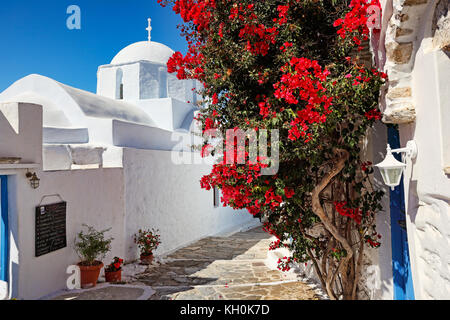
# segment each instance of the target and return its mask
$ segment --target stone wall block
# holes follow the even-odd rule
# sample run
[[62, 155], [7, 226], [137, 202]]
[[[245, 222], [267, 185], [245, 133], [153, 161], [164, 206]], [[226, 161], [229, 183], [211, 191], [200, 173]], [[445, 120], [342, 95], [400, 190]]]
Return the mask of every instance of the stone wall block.
[[403, 103], [389, 104], [384, 113], [382, 121], [385, 123], [404, 124], [414, 122], [416, 118], [416, 114], [414, 104], [407, 102]]
[[394, 100], [399, 99], [406, 98], [410, 99], [412, 96], [412, 92], [411, 87], [401, 87], [399, 88], [393, 88], [389, 89], [388, 93], [386, 97], [390, 100]]
[[405, 64], [409, 62], [411, 58], [413, 49], [413, 43], [411, 42], [405, 43], [391, 42], [387, 44], [386, 45], [386, 53], [387, 59], [397, 64]]

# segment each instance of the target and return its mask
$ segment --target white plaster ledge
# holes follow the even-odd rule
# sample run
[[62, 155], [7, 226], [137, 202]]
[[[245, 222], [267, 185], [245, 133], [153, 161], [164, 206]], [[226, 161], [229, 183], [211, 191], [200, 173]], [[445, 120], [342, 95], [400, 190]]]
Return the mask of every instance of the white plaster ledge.
[[7, 170], [24, 169], [32, 169], [39, 168], [40, 165], [35, 163], [23, 164], [20, 163], [16, 164], [0, 164], [0, 170]]
[[[129, 289], [138, 289], [143, 290], [142, 294], [135, 300], [149, 300], [153, 295], [156, 291], [152, 287], [148, 286], [139, 285], [123, 284], [98, 283], [95, 287], [86, 289], [80, 289], [70, 290], [66, 289], [58, 291], [52, 294], [42, 297], [36, 300], [53, 300], [61, 296], [65, 296], [72, 295], [75, 297], [80, 294], [91, 291], [95, 291], [109, 288], [113, 287]], [[70, 297], [63, 300], [72, 300]]]

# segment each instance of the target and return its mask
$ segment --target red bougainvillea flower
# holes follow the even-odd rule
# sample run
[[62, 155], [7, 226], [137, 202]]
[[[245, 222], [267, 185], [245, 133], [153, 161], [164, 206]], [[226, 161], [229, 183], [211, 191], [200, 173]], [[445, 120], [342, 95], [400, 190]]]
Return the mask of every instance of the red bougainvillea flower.
[[362, 216], [362, 211], [358, 208], [347, 208], [347, 202], [336, 202], [338, 201], [334, 202], [334, 203], [336, 211], [342, 216], [344, 216], [348, 217], [356, 222], [357, 225], [361, 224]]
[[381, 112], [378, 110], [376, 108], [365, 113], [365, 117], [370, 120], [381, 120], [382, 116]]
[[[312, 124], [319, 123], [325, 123], [327, 114], [331, 113], [332, 97], [328, 97], [325, 93], [325, 89], [323, 84], [329, 74], [328, 70], [322, 68], [317, 61], [304, 58], [293, 57], [290, 62], [280, 69], [284, 72], [280, 81], [274, 84], [275, 91], [274, 96], [292, 105], [299, 105], [300, 103], [305, 106], [297, 111], [295, 119], [290, 123], [291, 127], [289, 131], [289, 139], [294, 141], [302, 137], [306, 142], [312, 137], [308, 131]], [[266, 113], [266, 109], [262, 109], [260, 104], [261, 113]]]
[[[367, 128], [382, 117], [373, 98], [386, 75], [376, 70], [370, 72], [349, 56], [352, 52], [350, 44], [360, 48], [370, 35], [367, 10], [372, 5], [379, 5], [378, 0], [351, 0], [349, 9], [338, 6], [332, 8], [318, 1], [309, 2], [295, 1], [250, 2], [205, 0], [169, 0], [174, 4], [173, 9], [185, 22], [180, 29], [188, 44], [187, 54], [177, 52], [168, 60], [168, 71], [181, 80], [197, 80], [204, 86], [197, 91], [203, 95], [205, 101], [196, 120], [201, 124], [204, 135], [214, 136], [213, 132], [239, 127], [244, 130], [253, 129], [259, 133], [264, 130], [278, 129], [280, 133], [279, 176], [262, 176], [262, 169], [267, 167], [266, 159], [258, 158], [255, 164], [248, 161], [249, 149], [248, 144], [227, 150], [214, 166], [209, 174], [201, 177], [200, 186], [207, 190], [220, 188], [222, 205], [237, 209], [245, 209], [257, 218], [265, 217], [264, 230], [278, 238], [270, 246], [271, 251], [286, 246], [304, 263], [310, 254], [306, 251], [321, 250], [313, 241], [307, 241], [299, 234], [311, 227], [313, 213], [310, 207], [311, 192], [321, 175], [326, 174], [325, 169], [333, 165], [329, 158], [335, 148], [349, 151], [357, 142], [359, 131], [347, 132], [357, 124]], [[369, 230], [372, 224], [366, 207], [373, 209], [377, 205], [362, 197], [350, 200], [343, 194], [333, 198], [347, 201], [335, 202], [334, 221], [348, 223], [352, 231]], [[358, 169], [361, 161], [352, 156], [345, 163], [346, 169]], [[279, 261], [280, 270], [287, 271], [294, 258], [285, 257]], [[354, 232], [371, 246], [377, 245], [377, 237], [364, 238], [365, 233]], [[333, 35], [329, 20], [323, 17], [340, 16], [334, 23], [338, 34]], [[201, 156], [209, 155], [211, 147], [206, 140], [201, 148]], [[319, 42], [316, 34], [324, 40], [333, 37], [339, 41]], [[341, 254], [342, 247], [336, 240], [336, 256]], [[363, 163], [362, 170], [368, 172], [370, 166]], [[379, 195], [373, 191], [373, 200]], [[292, 241], [288, 245], [288, 235]]]
[[368, 161], [361, 164], [361, 170], [365, 172], [367, 172], [369, 169], [371, 165], [372, 167], [372, 162]]
[[[340, 27], [337, 32], [342, 39], [344, 39], [350, 35], [354, 44], [355, 44], [361, 49], [360, 45], [362, 41], [368, 40], [370, 32], [369, 25], [370, 19], [375, 18], [379, 21], [381, 21], [381, 8], [379, 0], [352, 0], [349, 6], [352, 9], [346, 14], [344, 18], [340, 18], [334, 21], [333, 26], [336, 27]], [[370, 14], [376, 14], [379, 13], [380, 17], [371, 17]], [[371, 8], [379, 8], [374, 12]]]
[[286, 198], [288, 198], [288, 199], [293, 197], [295, 194], [294, 190], [289, 188], [285, 188], [284, 190]]

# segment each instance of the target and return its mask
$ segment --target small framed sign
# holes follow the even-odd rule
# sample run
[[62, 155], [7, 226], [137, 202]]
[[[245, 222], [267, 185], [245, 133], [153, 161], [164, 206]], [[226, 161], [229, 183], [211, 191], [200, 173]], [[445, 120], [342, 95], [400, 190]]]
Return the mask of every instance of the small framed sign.
[[66, 226], [66, 215], [67, 203], [65, 202], [58, 203], [40, 206], [36, 207], [35, 220], [35, 256], [38, 257], [63, 248], [67, 247]]

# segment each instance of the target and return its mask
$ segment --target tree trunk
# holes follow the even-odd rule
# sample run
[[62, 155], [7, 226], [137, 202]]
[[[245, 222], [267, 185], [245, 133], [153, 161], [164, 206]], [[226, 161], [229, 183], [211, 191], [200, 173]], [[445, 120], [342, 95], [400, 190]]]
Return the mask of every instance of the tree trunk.
[[[335, 272], [340, 275], [345, 279], [347, 275], [345, 274], [348, 270], [348, 264], [350, 263], [354, 253], [352, 248], [349, 242], [345, 236], [343, 236], [330, 219], [326, 213], [320, 201], [320, 195], [324, 189], [328, 186], [332, 179], [338, 175], [342, 171], [345, 166], [345, 164], [349, 157], [348, 151], [340, 149], [337, 149], [333, 151], [340, 156], [339, 157], [336, 163], [315, 188], [312, 193], [312, 210], [321, 220], [324, 226], [331, 234], [342, 246], [345, 250], [347, 254], [340, 262], [339, 266]], [[327, 281], [326, 289], [331, 299], [337, 299], [333, 288], [335, 276], [333, 275], [327, 275], [327, 279], [332, 279], [333, 284]], [[343, 283], [344, 299], [351, 299], [352, 295], [352, 290], [347, 294], [348, 283]]]

